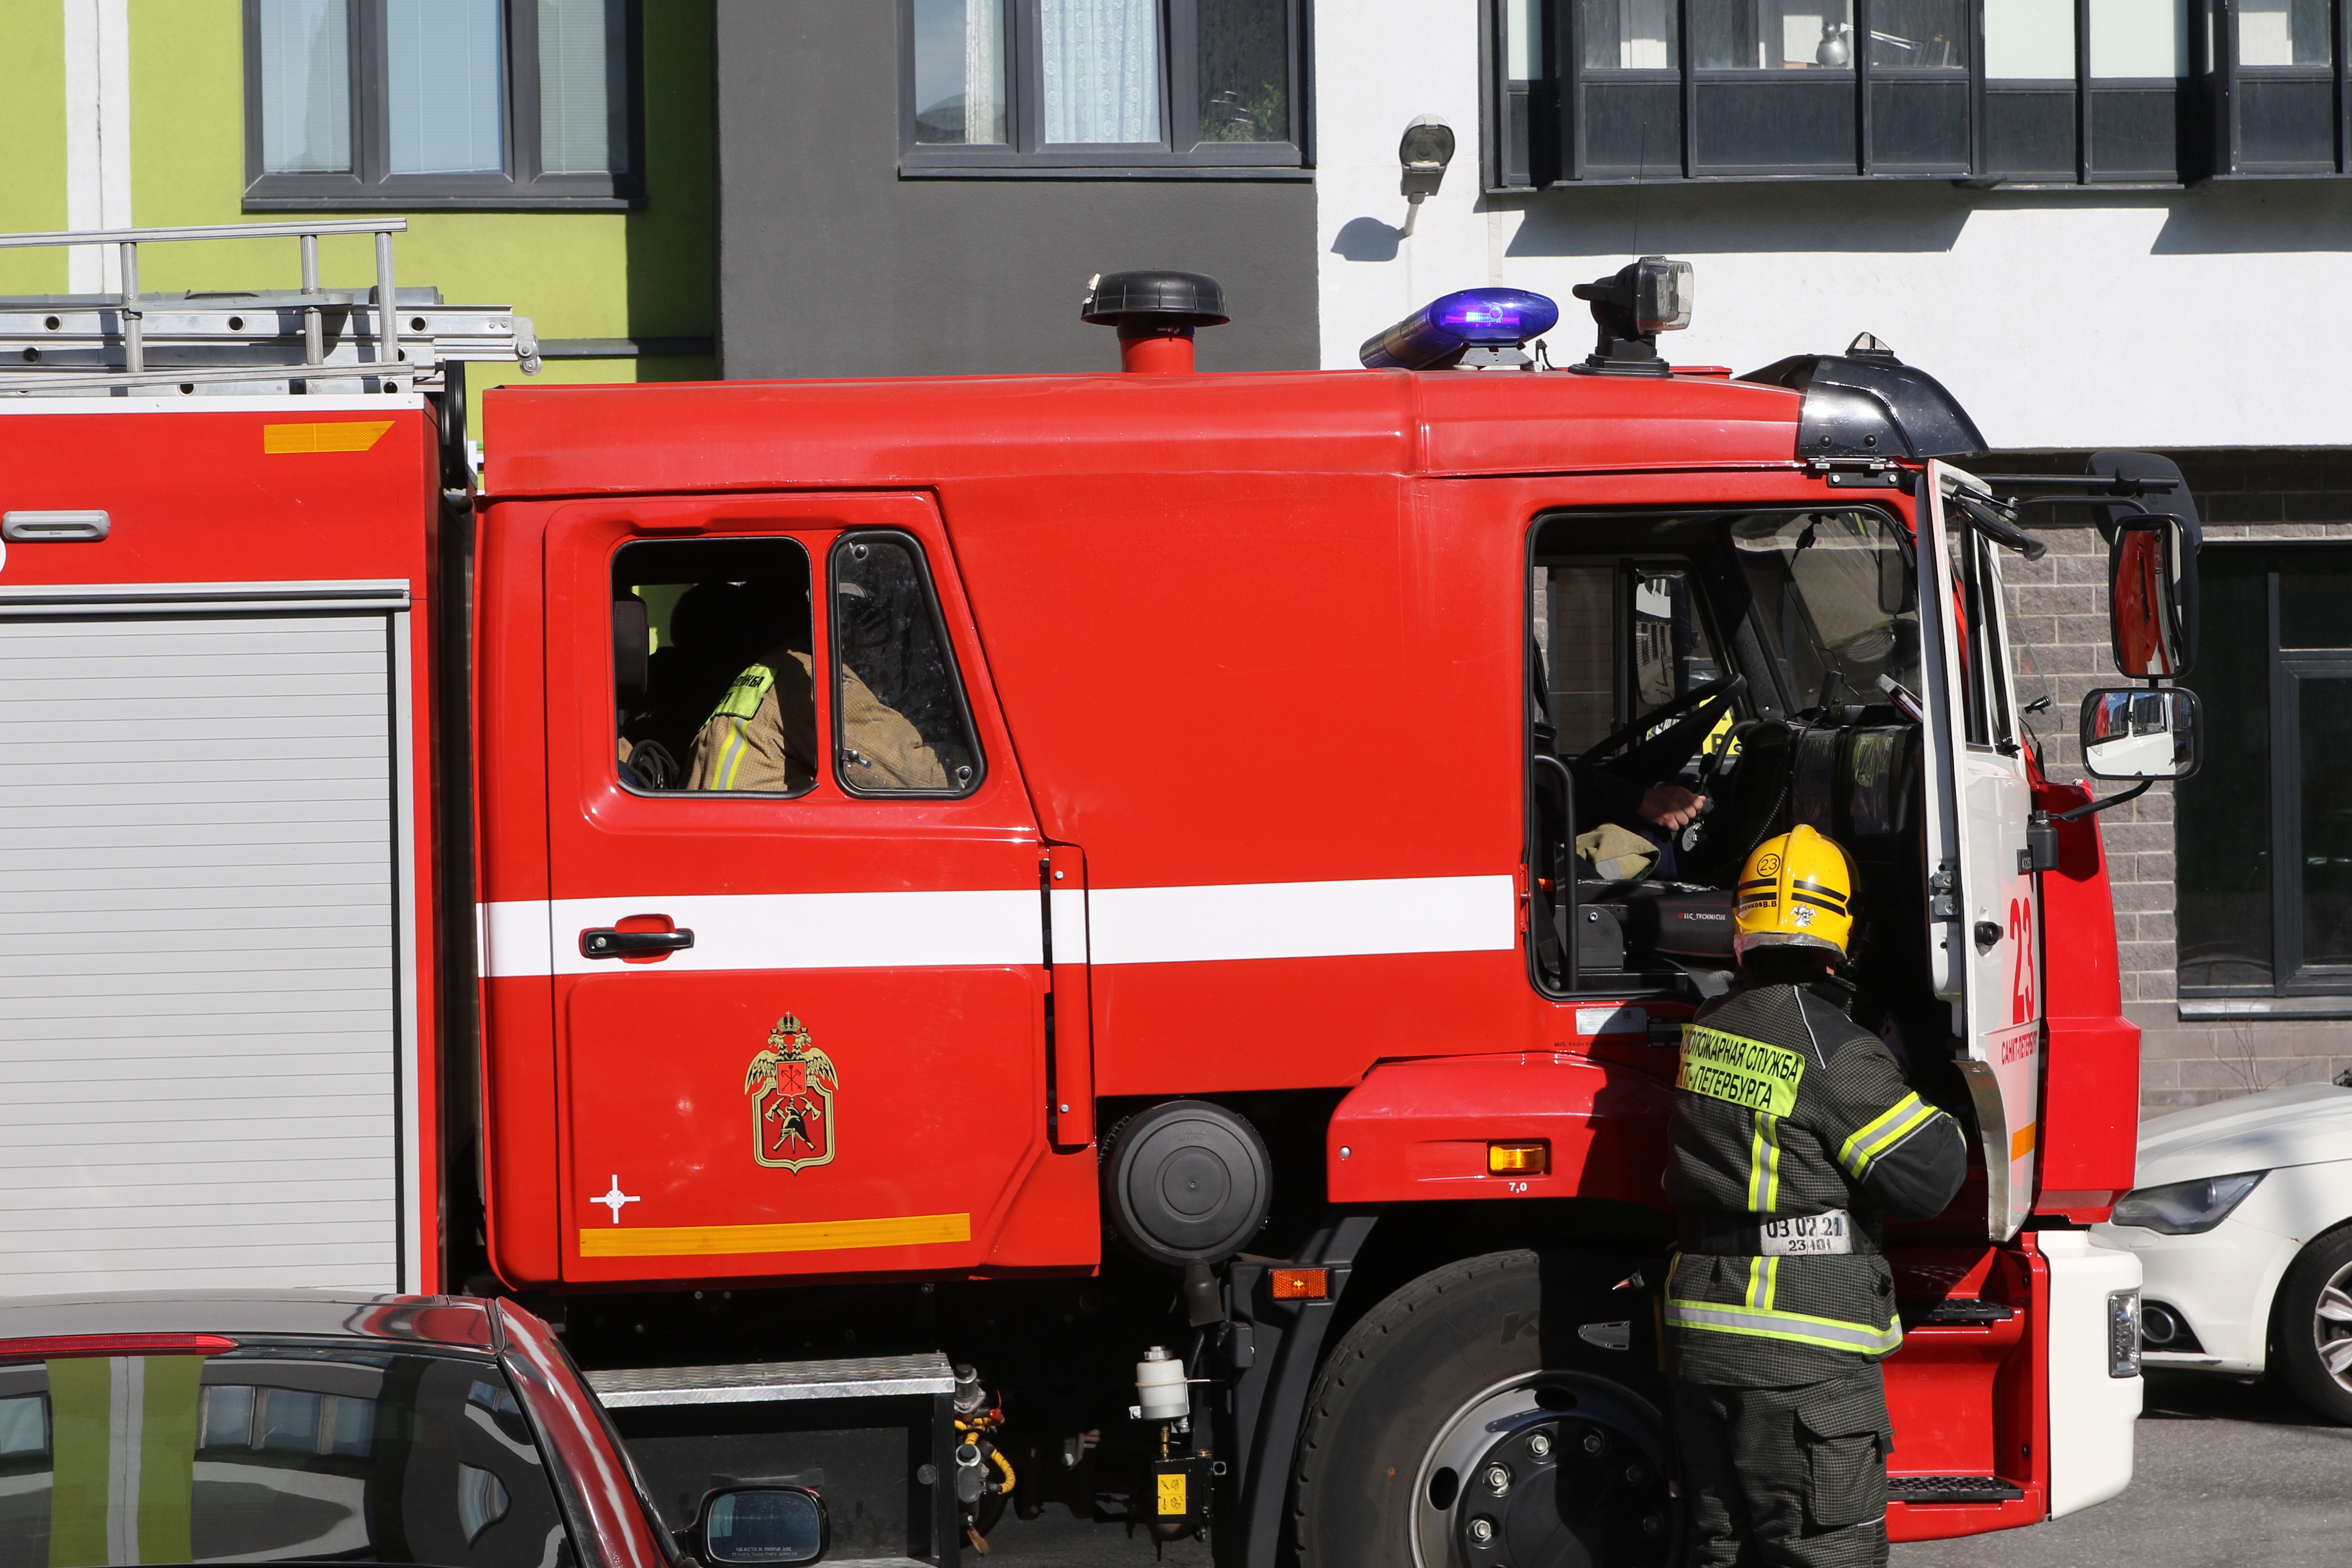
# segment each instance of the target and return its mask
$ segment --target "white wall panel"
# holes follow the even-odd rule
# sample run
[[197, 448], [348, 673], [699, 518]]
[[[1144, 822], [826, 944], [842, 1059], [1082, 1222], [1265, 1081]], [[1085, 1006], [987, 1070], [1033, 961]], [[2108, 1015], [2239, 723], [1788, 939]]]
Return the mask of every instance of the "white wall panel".
[[[1569, 290], [1649, 253], [1694, 261], [1697, 305], [1692, 329], [1661, 339], [1672, 361], [1749, 371], [1795, 353], [1836, 352], [1866, 329], [1949, 385], [1997, 448], [2336, 445], [2352, 442], [2352, 418], [2336, 385], [2352, 356], [2352, 315], [2338, 305], [2352, 243], [2352, 191], [2344, 181], [2210, 183], [2181, 191], [1967, 190], [1946, 182], [1811, 182], [1582, 189], [1489, 197], [1482, 195], [1477, 0], [1324, 0], [1313, 32], [1322, 363], [1352, 369], [1360, 341], [1443, 292], [1495, 283], [1539, 290], [1561, 303], [1563, 322], [1549, 338], [1554, 362], [1571, 363], [1592, 349], [1591, 315]], [[1424, 112], [1446, 118], [1461, 141], [1452, 167], [1406, 240], [1395, 149], [1406, 123]], [[2235, 333], [2255, 346], [2242, 353], [2218, 347]], [[2233, 300], [2259, 300], [2240, 325]]]
[[247, 1286], [397, 1287], [398, 1242], [393, 693], [386, 616], [355, 615], [0, 622], [0, 1293]]

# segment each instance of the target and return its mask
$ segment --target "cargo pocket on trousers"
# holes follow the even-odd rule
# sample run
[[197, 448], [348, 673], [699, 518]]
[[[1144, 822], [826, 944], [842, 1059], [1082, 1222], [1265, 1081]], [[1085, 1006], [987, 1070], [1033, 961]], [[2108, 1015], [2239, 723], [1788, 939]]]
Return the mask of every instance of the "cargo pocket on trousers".
[[1807, 1474], [1806, 1514], [1816, 1529], [1837, 1529], [1875, 1519], [1885, 1511], [1885, 1457], [1886, 1419], [1883, 1399], [1874, 1390], [1869, 1398], [1843, 1393], [1810, 1400], [1796, 1411], [1805, 1453]]

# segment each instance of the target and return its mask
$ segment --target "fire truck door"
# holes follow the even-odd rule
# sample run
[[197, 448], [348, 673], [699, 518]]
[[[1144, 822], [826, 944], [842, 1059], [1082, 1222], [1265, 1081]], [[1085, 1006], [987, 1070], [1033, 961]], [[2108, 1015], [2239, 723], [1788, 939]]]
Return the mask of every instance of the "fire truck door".
[[2042, 1019], [2037, 888], [2025, 860], [2031, 793], [2014, 695], [1998, 548], [1972, 528], [1948, 497], [1955, 484], [1976, 484], [1967, 474], [1942, 464], [1930, 465], [1918, 556], [1923, 637], [1941, 656], [1922, 660], [1928, 689], [1930, 941], [1938, 992], [1953, 1003], [1956, 1032], [1967, 1046], [1961, 1063], [1977, 1113], [1989, 1182], [1989, 1234], [1996, 1240], [2014, 1236], [2030, 1212], [2034, 1189]]
[[[965, 1269], [982, 1262], [1046, 1144], [1043, 852], [934, 507], [926, 497], [870, 496], [567, 505], [550, 518], [546, 538], [551, 936], [559, 1069], [562, 1264], [567, 1281], [685, 1280]], [[1093, 1214], [1066, 1215], [1073, 1261], [1092, 1260]]]

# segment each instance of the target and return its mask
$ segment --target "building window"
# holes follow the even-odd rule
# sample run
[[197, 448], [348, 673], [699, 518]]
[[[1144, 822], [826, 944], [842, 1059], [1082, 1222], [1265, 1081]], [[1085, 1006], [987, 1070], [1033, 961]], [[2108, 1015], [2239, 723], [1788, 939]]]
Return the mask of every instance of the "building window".
[[1770, 178], [1946, 178], [1990, 184], [2171, 185], [2218, 175], [2338, 172], [2343, 141], [2337, 124], [2344, 24], [2328, 0], [1488, 0], [1489, 187], [1498, 191], [1585, 183]]
[[2184, 1004], [2195, 998], [2352, 995], [2352, 779], [2342, 762], [2352, 751], [2352, 631], [2340, 608], [2352, 590], [2352, 555], [2340, 547], [2210, 547], [2200, 556], [2201, 641], [2197, 664], [2182, 683], [2199, 693], [2209, 730], [2206, 768], [2175, 787], [2178, 972]]
[[1299, 0], [902, 0], [902, 174], [916, 176], [1165, 172], [1173, 177], [1213, 172], [1269, 174], [1303, 165]]
[[245, 0], [247, 210], [607, 208], [629, 205], [640, 195], [634, 0]]
[[2212, 92], [2214, 120], [2221, 127], [2218, 176], [2225, 178], [2336, 173], [2346, 172], [2347, 146], [2341, 131], [2346, 41], [2339, 29], [2352, 23], [2352, 5], [2340, 19], [2327, 0], [2216, 0]]

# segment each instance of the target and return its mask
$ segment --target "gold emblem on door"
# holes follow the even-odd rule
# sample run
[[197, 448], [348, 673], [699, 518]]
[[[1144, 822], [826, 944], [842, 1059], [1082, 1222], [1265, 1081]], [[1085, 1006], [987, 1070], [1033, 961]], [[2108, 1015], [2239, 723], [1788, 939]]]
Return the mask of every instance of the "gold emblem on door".
[[835, 1100], [838, 1085], [836, 1066], [827, 1053], [813, 1045], [809, 1031], [793, 1014], [779, 1019], [763, 1048], [752, 1058], [742, 1087], [751, 1105], [754, 1159], [759, 1166], [789, 1171], [830, 1163], [835, 1155]]

